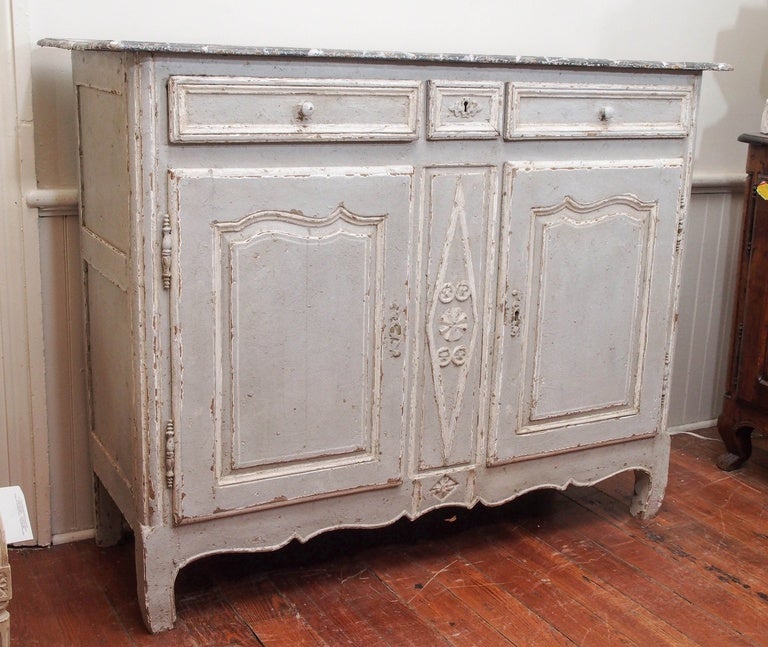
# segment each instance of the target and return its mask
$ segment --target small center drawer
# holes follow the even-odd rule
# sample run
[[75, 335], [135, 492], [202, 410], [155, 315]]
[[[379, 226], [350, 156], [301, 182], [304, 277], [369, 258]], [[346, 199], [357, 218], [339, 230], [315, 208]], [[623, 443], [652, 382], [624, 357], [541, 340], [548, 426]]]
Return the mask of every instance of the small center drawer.
[[507, 85], [507, 109], [505, 138], [510, 140], [532, 138], [593, 138], [632, 137], [663, 138], [686, 137], [690, 132], [691, 109], [691, 91], [688, 87], [668, 86], [625, 86], [615, 85], [513, 82]]
[[445, 139], [493, 139], [499, 137], [501, 132], [500, 124], [502, 111], [503, 93], [503, 84], [499, 82], [476, 82], [430, 81], [428, 85], [428, 122], [427, 137], [432, 140]]
[[317, 141], [377, 141], [382, 140], [409, 141], [417, 138], [420, 97], [420, 83], [416, 81], [397, 81], [196, 76], [171, 76], [168, 85], [169, 109], [169, 139], [174, 143]]

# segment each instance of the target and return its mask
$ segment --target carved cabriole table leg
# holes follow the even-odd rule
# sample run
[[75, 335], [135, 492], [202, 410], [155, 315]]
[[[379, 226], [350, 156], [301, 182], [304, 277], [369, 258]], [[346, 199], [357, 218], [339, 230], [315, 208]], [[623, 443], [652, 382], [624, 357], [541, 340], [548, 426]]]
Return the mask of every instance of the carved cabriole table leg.
[[10, 615], [7, 607], [12, 597], [12, 593], [11, 572], [8, 560], [8, 552], [2, 520], [0, 520], [0, 647], [10, 647]]
[[635, 483], [633, 497], [630, 506], [630, 514], [644, 520], [654, 517], [660, 508], [663, 499], [667, 481], [667, 474], [666, 470], [659, 470], [653, 473], [642, 470], [635, 470]]
[[669, 456], [671, 448], [669, 436], [665, 436], [665, 442], [658, 442], [654, 462], [649, 469], [634, 469], [635, 481], [633, 497], [630, 506], [630, 513], [634, 516], [644, 520], [650, 519], [658, 512], [663, 500], [668, 479]]

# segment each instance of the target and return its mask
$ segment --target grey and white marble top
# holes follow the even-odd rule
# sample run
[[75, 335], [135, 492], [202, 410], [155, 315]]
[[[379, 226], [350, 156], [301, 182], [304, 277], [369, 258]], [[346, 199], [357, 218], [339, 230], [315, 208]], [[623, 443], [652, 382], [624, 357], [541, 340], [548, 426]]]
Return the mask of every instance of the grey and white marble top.
[[227, 45], [129, 41], [121, 40], [96, 40], [43, 38], [37, 44], [41, 46], [83, 51], [105, 51], [140, 52], [166, 54], [194, 54], [224, 56], [241, 56], [287, 58], [301, 58], [390, 61], [484, 65], [513, 65], [641, 69], [656, 70], [727, 71], [733, 69], [731, 65], [724, 63], [617, 60], [584, 58], [444, 53], [419, 53], [370, 50], [311, 49], [276, 47], [259, 47]]

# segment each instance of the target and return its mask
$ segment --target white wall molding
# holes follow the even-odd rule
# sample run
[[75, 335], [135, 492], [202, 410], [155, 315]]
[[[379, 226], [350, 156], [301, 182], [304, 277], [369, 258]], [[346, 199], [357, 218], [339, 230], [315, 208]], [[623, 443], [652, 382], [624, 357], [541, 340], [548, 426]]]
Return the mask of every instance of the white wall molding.
[[[28, 207], [38, 209], [39, 217], [51, 217], [77, 215], [79, 206], [78, 197], [78, 189], [74, 187], [57, 187], [59, 188], [33, 189], [26, 194], [26, 202]], [[692, 193], [730, 193], [741, 192], [744, 187], [745, 173], [703, 173], [699, 174], [694, 172], [692, 183]]]
[[27, 193], [26, 198], [26, 202], [28, 207], [38, 210], [38, 217], [44, 217], [71, 216], [78, 214], [79, 203], [78, 198], [78, 190], [75, 188], [54, 188], [52, 189], [35, 189]]
[[694, 170], [692, 181], [692, 193], [742, 193], [746, 176], [745, 172], [739, 173], [696, 173]]

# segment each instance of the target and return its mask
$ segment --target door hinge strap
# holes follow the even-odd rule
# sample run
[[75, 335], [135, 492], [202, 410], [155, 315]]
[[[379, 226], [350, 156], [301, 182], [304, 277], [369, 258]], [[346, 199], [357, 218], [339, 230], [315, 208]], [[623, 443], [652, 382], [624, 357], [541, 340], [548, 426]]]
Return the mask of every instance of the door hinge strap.
[[173, 421], [167, 421], [165, 429], [165, 448], [166, 488], [173, 488], [175, 476], [174, 472], [175, 464], [175, 430]]
[[161, 263], [163, 287], [170, 290], [171, 282], [171, 260], [172, 244], [170, 216], [165, 214], [162, 221]]

